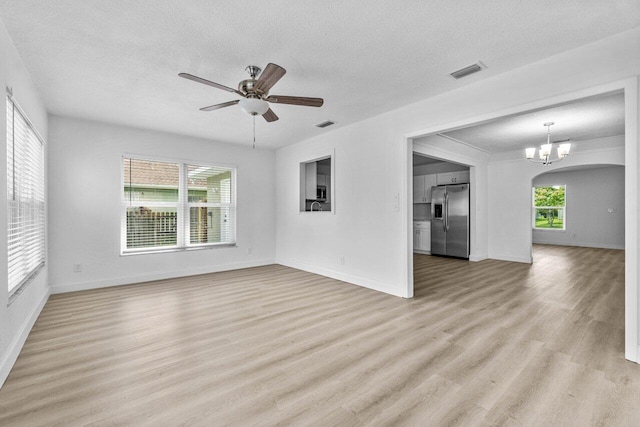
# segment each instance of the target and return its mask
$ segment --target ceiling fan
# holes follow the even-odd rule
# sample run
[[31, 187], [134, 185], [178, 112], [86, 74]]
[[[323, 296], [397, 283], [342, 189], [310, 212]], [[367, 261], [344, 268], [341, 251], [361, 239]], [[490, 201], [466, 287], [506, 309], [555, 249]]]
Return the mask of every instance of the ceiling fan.
[[240, 82], [237, 90], [187, 73], [180, 73], [179, 76], [196, 82], [204, 84], [239, 95], [242, 99], [222, 103], [200, 108], [201, 111], [211, 111], [239, 104], [243, 111], [254, 116], [262, 115], [268, 123], [280, 119], [270, 108], [268, 103], [274, 103], [317, 107], [321, 107], [324, 102], [322, 98], [299, 97], [293, 96], [269, 95], [269, 91], [286, 73], [285, 69], [273, 63], [269, 63], [263, 72], [259, 67], [251, 65], [245, 69], [251, 77]]

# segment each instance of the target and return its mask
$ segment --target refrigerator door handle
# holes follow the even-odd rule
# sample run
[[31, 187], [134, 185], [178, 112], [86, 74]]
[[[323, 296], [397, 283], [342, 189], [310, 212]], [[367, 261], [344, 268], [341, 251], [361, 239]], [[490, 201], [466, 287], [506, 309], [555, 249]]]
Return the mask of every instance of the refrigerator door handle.
[[444, 232], [449, 231], [449, 220], [448, 216], [449, 212], [449, 205], [448, 207], [449, 198], [448, 193], [445, 193], [444, 201], [444, 205], [443, 222]]

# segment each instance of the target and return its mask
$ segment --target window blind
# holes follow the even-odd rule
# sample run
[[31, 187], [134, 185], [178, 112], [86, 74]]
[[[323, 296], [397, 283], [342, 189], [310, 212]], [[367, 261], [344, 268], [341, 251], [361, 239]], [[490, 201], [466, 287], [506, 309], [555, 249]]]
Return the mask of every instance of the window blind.
[[179, 162], [161, 161], [123, 157], [122, 253], [174, 249], [235, 243], [235, 169], [227, 167], [195, 165]]
[[30, 279], [45, 262], [45, 210], [44, 145], [27, 119], [11, 99], [7, 97], [7, 171], [8, 225], [8, 288], [10, 292]]

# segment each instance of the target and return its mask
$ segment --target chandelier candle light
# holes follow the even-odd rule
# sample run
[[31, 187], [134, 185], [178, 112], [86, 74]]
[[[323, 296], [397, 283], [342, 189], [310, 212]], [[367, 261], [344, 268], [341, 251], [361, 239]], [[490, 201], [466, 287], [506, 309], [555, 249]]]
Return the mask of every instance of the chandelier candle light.
[[[569, 154], [571, 144], [567, 143], [559, 144], [557, 151], [558, 155], [558, 159], [551, 159], [551, 155], [553, 144], [550, 140], [550, 128], [555, 122], [548, 122], [543, 125], [547, 127], [547, 143], [542, 145], [541, 146], [539, 152], [539, 160], [535, 160], [535, 155], [536, 147], [526, 148], [526, 158], [535, 163], [540, 163], [544, 165], [549, 165], [553, 163], [551, 162], [564, 160]], [[569, 139], [560, 142], [570, 141]]]

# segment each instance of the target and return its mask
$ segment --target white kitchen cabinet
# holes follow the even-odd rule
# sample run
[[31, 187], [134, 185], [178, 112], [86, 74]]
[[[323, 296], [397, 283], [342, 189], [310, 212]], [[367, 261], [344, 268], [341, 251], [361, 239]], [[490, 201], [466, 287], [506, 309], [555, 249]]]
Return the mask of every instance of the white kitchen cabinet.
[[414, 222], [414, 232], [413, 236], [414, 244], [414, 252], [422, 253], [430, 251], [431, 237], [431, 225], [429, 221], [421, 221], [419, 222]]
[[306, 199], [311, 200], [315, 200], [317, 196], [317, 163], [315, 162], [305, 163], [305, 195]]
[[464, 183], [469, 183], [470, 175], [469, 170], [465, 171], [461, 171], [442, 173], [437, 174], [437, 185], [459, 184]]
[[437, 179], [436, 175], [434, 174], [432, 175], [426, 175], [414, 176], [413, 179], [414, 186], [413, 187], [413, 203], [431, 203], [431, 187], [436, 185]]
[[424, 176], [413, 176], [413, 203], [424, 203], [423, 199], [425, 194], [425, 189]]

